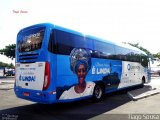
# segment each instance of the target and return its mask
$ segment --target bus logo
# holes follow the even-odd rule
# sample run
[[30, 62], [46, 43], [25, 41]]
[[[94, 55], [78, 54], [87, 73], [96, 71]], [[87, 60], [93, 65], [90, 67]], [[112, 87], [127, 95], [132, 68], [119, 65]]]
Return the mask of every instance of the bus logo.
[[129, 63], [127, 66], [128, 71], [129, 70], [131, 69], [131, 65]]
[[21, 76], [20, 74], [19, 79], [21, 81], [26, 81], [31, 82], [35, 82], [36, 78], [35, 76]]
[[127, 66], [128, 71], [129, 70], [140, 70], [140, 66], [136, 65], [138, 66], [129, 64]]

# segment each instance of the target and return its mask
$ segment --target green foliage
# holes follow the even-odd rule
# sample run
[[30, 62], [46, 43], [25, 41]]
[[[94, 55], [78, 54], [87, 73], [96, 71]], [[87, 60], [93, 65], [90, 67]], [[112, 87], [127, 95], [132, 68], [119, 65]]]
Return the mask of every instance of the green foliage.
[[152, 55], [149, 51], [141, 46], [139, 46], [139, 43], [134, 44], [132, 43], [127, 43], [130, 44], [132, 46], [136, 47], [145, 52], [146, 54], [151, 55]]
[[154, 54], [152, 55], [156, 58], [159, 58], [160, 60], [160, 52], [156, 53], [158, 54]]
[[5, 63], [1, 62], [0, 63], [0, 67], [1, 67], [14, 68], [15, 67], [12, 63], [10, 64]]
[[12, 61], [14, 57], [15, 59], [15, 54], [16, 44], [10, 44], [12, 45], [5, 46], [5, 48], [4, 49], [0, 49], [0, 54], [7, 56], [7, 57], [12, 59]]
[[[131, 44], [129, 45], [136, 47], [143, 51], [149, 55], [153, 56], [155, 58], [159, 58], [160, 60], [160, 52], [159, 52], [155, 54], [150, 53], [149, 51], [141, 46], [140, 47], [138, 43], [134, 44], [130, 43], [127, 44]], [[159, 64], [158, 66], [160, 66]]]

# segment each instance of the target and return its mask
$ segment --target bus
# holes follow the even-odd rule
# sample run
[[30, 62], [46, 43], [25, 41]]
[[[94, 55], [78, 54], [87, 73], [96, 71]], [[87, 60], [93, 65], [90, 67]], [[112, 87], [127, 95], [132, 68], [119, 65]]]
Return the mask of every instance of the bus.
[[89, 35], [85, 35], [79, 32], [56, 25], [49, 23], [43, 23], [30, 26], [20, 30], [17, 36], [16, 47], [16, 68], [15, 85], [14, 90], [17, 97], [20, 98], [40, 103], [49, 104], [61, 102], [69, 102], [89, 98], [93, 98], [93, 100], [97, 101], [101, 100], [104, 94], [112, 92], [126, 88], [144, 84], [150, 82], [150, 78], [148, 75], [148, 62], [149, 60], [147, 54], [139, 49], [129, 45], [116, 43], [106, 40]]

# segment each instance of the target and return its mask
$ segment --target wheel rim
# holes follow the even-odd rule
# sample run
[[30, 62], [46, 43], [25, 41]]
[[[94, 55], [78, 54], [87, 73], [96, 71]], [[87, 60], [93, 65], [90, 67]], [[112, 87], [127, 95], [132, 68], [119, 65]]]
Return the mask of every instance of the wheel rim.
[[95, 97], [98, 99], [100, 99], [102, 95], [102, 91], [101, 87], [97, 86], [95, 90]]

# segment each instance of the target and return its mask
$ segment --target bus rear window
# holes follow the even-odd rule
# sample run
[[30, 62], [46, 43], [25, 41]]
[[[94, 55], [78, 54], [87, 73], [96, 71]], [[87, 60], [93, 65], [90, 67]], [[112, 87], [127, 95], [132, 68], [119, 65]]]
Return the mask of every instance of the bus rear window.
[[41, 47], [44, 36], [45, 28], [43, 27], [39, 27], [41, 28], [37, 28], [21, 31], [18, 35], [18, 39], [17, 37], [18, 41], [18, 48], [19, 52], [28, 52], [40, 49]]

